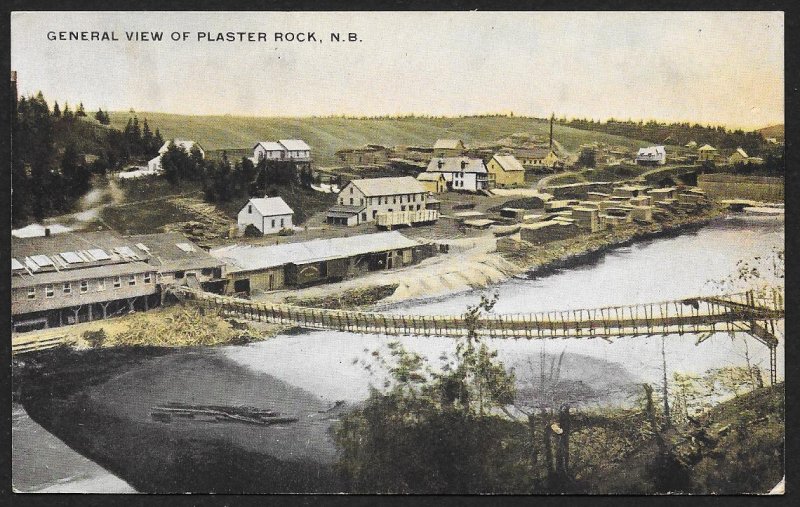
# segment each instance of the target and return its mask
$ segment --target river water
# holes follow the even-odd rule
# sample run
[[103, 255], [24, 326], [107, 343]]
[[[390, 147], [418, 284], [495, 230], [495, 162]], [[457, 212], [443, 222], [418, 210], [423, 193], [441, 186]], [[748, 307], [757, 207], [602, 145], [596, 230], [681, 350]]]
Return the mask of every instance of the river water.
[[[712, 283], [736, 272], [738, 260], [769, 256], [774, 248], [782, 248], [784, 243], [784, 225], [782, 220], [737, 217], [718, 220], [700, 230], [669, 238], [656, 239], [613, 250], [592, 263], [562, 271], [537, 279], [513, 279], [481, 291], [473, 291], [437, 299], [404, 303], [390, 308], [390, 312], [417, 314], [459, 314], [479, 301], [481, 294], [497, 293], [500, 297], [493, 311], [500, 314], [573, 309], [656, 302], [714, 293], [717, 289]], [[267, 373], [330, 400], [358, 400], [367, 396], [369, 384], [379, 385], [384, 376], [363, 367], [371, 352], [394, 340], [436, 362], [440, 355], [453, 349], [453, 340], [444, 338], [367, 336], [333, 332], [313, 332], [299, 335], [286, 335], [244, 347], [225, 347], [226, 357], [255, 371]], [[595, 387], [606, 389], [622, 383], [661, 382], [662, 374], [661, 336], [614, 339], [612, 344], [600, 339], [575, 339], [539, 341], [498, 339], [488, 340], [507, 366], [514, 367], [519, 379], [530, 377], [531, 362], [536, 363], [543, 347], [548, 355], [566, 352], [561, 376], [594, 383]], [[665, 353], [668, 371], [701, 373], [710, 368], [746, 364], [745, 354], [766, 373], [769, 368], [769, 350], [751, 338], [737, 334], [733, 339], [725, 333], [714, 335], [698, 346], [694, 335], [670, 335], [665, 338]], [[783, 346], [782, 342], [778, 352], [778, 376], [783, 377]]]
[[[113, 415], [129, 434], [117, 433], [100, 425], [90, 433], [95, 449], [114, 448], [103, 457], [123, 479], [141, 491], [171, 491], [182, 486], [181, 479], [158, 481], [170, 474], [150, 470], [169, 470], [175, 474], [174, 456], [192, 443], [212, 439], [224, 445], [274, 457], [286, 463], [298, 460], [328, 465], [335, 460], [335, 449], [328, 430], [338, 416], [328, 409], [341, 399], [348, 406], [367, 397], [370, 385], [381, 386], [384, 376], [371, 354], [395, 340], [437, 363], [454, 348], [454, 340], [446, 338], [392, 337], [320, 331], [284, 334], [250, 345], [176, 351], [166, 356], [144, 361], [102, 384], [85, 388], [82, 397], [96, 411]], [[783, 220], [731, 218], [718, 220], [698, 230], [612, 250], [591, 263], [536, 279], [513, 279], [483, 291], [473, 291], [432, 300], [405, 302], [386, 311], [421, 314], [458, 314], [479, 301], [480, 294], [498, 292], [497, 313], [517, 313], [655, 302], [713, 293], [717, 290], [709, 281], [721, 279], [736, 271], [737, 261], [767, 255], [784, 244]], [[588, 405], [629, 404], [643, 382], [660, 383], [662, 376], [662, 337], [620, 338], [610, 343], [600, 339], [516, 340], [502, 339], [488, 340], [507, 366], [514, 369], [521, 388], [540, 373], [542, 353], [548, 365], [563, 352], [560, 378], [580, 387]], [[745, 364], [745, 354], [766, 372], [769, 365], [767, 348], [745, 335], [716, 334], [698, 346], [694, 335], [664, 337], [667, 371], [702, 372], [710, 368]], [[299, 417], [295, 425], [261, 428], [244, 425], [163, 424], [150, 420], [150, 407], [169, 402], [266, 406]], [[57, 483], [62, 490], [70, 490], [70, 484], [85, 491], [114, 489], [76, 483], [70, 462], [90, 470], [82, 479], [103, 474], [65, 452], [63, 477], [39, 474], [37, 461], [17, 457], [36, 453], [37, 444], [25, 441], [25, 436], [46, 434], [44, 428], [27, 429], [22, 412], [19, 427], [15, 429], [14, 481], [19, 489], [33, 491]], [[294, 476], [284, 477], [270, 491], [337, 491], [336, 487], [292, 482]], [[778, 376], [784, 376], [783, 342], [778, 349]], [[137, 449], [147, 449], [152, 465], [142, 466]], [[296, 476], [326, 473], [310, 465]], [[72, 432], [69, 425], [49, 430]], [[236, 492], [252, 492], [247, 483]], [[114, 483], [121, 491], [130, 486]]]

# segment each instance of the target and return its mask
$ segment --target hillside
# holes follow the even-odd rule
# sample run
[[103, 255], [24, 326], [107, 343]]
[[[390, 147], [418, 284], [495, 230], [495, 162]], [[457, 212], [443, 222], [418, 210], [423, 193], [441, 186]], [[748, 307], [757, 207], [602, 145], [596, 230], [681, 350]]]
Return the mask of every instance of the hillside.
[[[336, 165], [334, 153], [341, 148], [360, 146], [366, 144], [431, 146], [439, 138], [460, 138], [467, 144], [492, 142], [517, 132], [528, 132], [546, 140], [549, 134], [549, 122], [541, 119], [513, 117], [411, 118], [354, 119], [333, 117], [319, 118], [295, 118], [212, 116], [193, 116], [159, 113], [137, 112], [140, 121], [146, 118], [153, 129], [159, 128], [164, 138], [185, 138], [197, 141], [207, 150], [232, 149], [249, 149], [258, 141], [291, 138], [302, 138], [313, 148], [318, 165]], [[618, 136], [555, 125], [554, 137], [568, 151], [574, 154], [583, 143], [602, 142], [637, 149], [650, 143]], [[123, 129], [132, 113], [128, 112], [111, 112], [111, 126]]]
[[759, 132], [766, 138], [773, 137], [780, 141], [783, 141], [785, 137], [785, 128], [784, 124], [778, 124], [756, 130]]

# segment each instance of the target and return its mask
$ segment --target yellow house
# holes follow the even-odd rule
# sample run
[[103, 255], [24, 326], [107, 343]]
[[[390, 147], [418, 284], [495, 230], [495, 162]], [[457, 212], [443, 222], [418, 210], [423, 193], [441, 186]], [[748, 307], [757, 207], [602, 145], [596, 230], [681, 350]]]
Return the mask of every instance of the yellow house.
[[514, 186], [524, 186], [524, 180], [525, 170], [521, 163], [512, 155], [505, 155], [495, 154], [487, 165], [487, 169], [490, 174], [494, 176], [495, 182], [495, 186], [499, 188], [504, 188]]
[[740, 163], [745, 163], [749, 161], [749, 157], [745, 151], [739, 146], [728, 159], [729, 165], [734, 165]]
[[517, 158], [526, 169], [541, 169], [543, 168], [552, 169], [561, 164], [561, 161], [555, 151], [546, 147], [535, 147], [533, 148], [523, 148], [515, 150], [515, 154]]
[[709, 161], [714, 161], [716, 154], [717, 150], [713, 147], [707, 144], [706, 144], [698, 149], [698, 162]]
[[440, 193], [446, 191], [446, 180], [444, 176], [441, 172], [422, 172], [417, 176], [417, 180], [429, 193]]

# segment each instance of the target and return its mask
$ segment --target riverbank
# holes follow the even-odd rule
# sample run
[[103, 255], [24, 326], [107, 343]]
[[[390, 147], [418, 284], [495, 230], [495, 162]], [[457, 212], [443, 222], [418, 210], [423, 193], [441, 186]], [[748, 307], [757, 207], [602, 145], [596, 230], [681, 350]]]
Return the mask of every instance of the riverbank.
[[651, 223], [633, 223], [609, 230], [586, 234], [537, 246], [521, 240], [519, 233], [499, 238], [490, 235], [450, 241], [450, 253], [429, 258], [416, 265], [396, 270], [377, 272], [335, 284], [321, 285], [299, 289], [268, 292], [252, 296], [254, 300], [276, 303], [290, 303], [301, 300], [308, 306], [318, 306], [326, 301], [347, 299], [347, 295], [396, 284], [394, 292], [384, 298], [372, 300], [372, 305], [362, 300], [347, 306], [373, 309], [417, 300], [436, 299], [476, 289], [481, 289], [504, 282], [514, 277], [540, 277], [557, 270], [570, 268], [588, 262], [614, 249], [630, 245], [636, 242], [671, 236], [698, 229], [725, 214], [724, 208], [712, 205], [697, 206], [695, 211], [672, 215], [662, 221]]
[[[343, 408], [269, 375], [257, 374], [228, 360], [215, 348], [112, 347], [102, 349], [45, 351], [26, 356], [26, 363], [14, 366], [15, 398], [35, 422], [111, 474], [121, 477], [137, 491], [159, 493], [230, 493], [338, 492], [342, 490], [332, 467], [337, 455], [328, 432]], [[176, 402], [209, 405], [242, 406], [278, 411], [297, 421], [267, 426], [199, 419], [160, 421], [152, 417], [153, 408]], [[17, 474], [29, 476], [34, 472], [22, 468], [26, 462], [16, 461]], [[42, 466], [42, 453], [39, 449], [39, 458], [27, 463], [30, 467]]]

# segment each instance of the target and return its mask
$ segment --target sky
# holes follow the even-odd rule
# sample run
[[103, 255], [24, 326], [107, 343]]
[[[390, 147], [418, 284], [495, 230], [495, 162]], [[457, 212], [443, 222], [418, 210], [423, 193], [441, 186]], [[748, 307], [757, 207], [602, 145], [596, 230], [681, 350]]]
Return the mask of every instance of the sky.
[[[462, 12], [226, 12], [13, 12], [11, 32], [11, 68], [18, 72], [19, 92], [26, 95], [41, 90], [50, 102], [83, 102], [87, 110], [159, 112], [199, 115], [296, 116], [416, 114], [455, 115], [498, 113], [544, 117], [553, 112], [558, 116], [694, 122], [740, 128], [757, 128], [784, 122], [784, 18], [781, 12], [509, 12]], [[267, 42], [213, 42], [197, 40], [200, 32], [265, 32]], [[112, 31], [119, 41], [50, 41], [47, 32]], [[274, 42], [275, 32], [315, 33], [318, 42]], [[125, 31], [164, 32], [161, 42], [127, 42]], [[330, 42], [330, 33], [357, 33], [357, 42]], [[171, 41], [171, 33], [189, 32], [187, 40]]]

